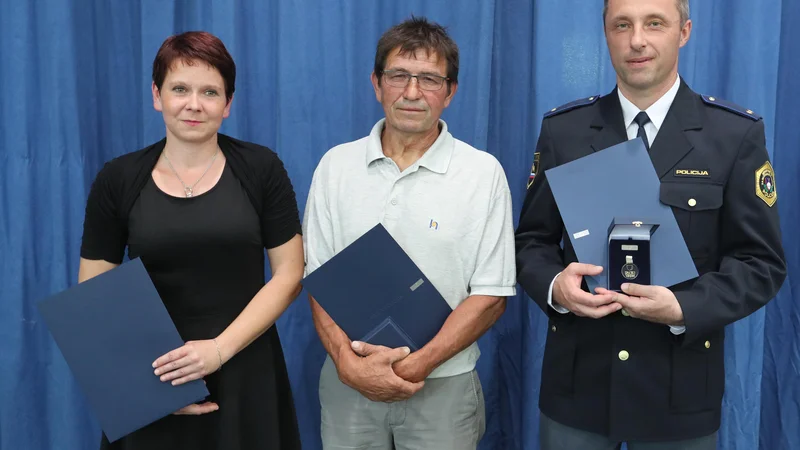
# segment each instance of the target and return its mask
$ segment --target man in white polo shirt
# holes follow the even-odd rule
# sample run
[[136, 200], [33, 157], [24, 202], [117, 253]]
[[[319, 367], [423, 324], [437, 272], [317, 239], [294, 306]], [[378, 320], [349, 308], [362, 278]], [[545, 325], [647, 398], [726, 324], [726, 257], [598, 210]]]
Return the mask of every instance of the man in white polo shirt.
[[351, 341], [314, 299], [310, 298], [315, 327], [329, 355], [324, 365], [319, 385], [322, 414], [322, 441], [325, 449], [360, 448], [463, 450], [476, 447], [485, 430], [483, 397], [475, 366], [480, 353], [476, 341], [505, 311], [505, 297], [515, 295], [514, 233], [511, 212], [511, 199], [504, 170], [494, 157], [452, 137], [440, 116], [457, 91], [458, 48], [441, 26], [416, 17], [390, 28], [378, 42], [372, 83], [385, 115], [365, 138], [337, 146], [326, 153], [314, 173], [303, 224], [307, 273], [311, 273], [378, 223], [382, 223], [454, 309], [434, 340], [410, 355], [407, 348], [390, 349]]

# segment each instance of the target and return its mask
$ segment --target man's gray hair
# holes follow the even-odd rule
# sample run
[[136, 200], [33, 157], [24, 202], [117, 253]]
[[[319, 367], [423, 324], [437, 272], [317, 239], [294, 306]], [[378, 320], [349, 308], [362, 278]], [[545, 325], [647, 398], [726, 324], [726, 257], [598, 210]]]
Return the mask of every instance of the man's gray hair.
[[[680, 16], [680, 20], [681, 26], [684, 25], [689, 18], [690, 12], [689, 4], [689, 0], [676, 0], [676, 5], [678, 9]], [[608, 7], [608, 0], [604, 0], [603, 19], [605, 20], [606, 15]]]

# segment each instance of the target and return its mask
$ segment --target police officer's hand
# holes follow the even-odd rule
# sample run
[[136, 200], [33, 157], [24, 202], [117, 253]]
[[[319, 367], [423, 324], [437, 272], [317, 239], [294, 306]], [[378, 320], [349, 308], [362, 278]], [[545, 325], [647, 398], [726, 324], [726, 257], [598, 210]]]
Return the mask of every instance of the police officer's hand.
[[[374, 346], [366, 351], [356, 343], [355, 347], [369, 355], [362, 357], [355, 353], [352, 354], [354, 358], [345, 358], [342, 365], [339, 369], [339, 375], [342, 382], [361, 393], [365, 397], [372, 401], [391, 402], [408, 399], [423, 387], [424, 382], [412, 383], [401, 378], [392, 370], [392, 365], [409, 355], [410, 351], [407, 347], [391, 349], [379, 346]], [[363, 345], [369, 344], [359, 343]]]
[[682, 309], [673, 292], [664, 286], [642, 285], [624, 282], [621, 286], [623, 293], [617, 293], [601, 288], [596, 289], [597, 293], [603, 295], [612, 295], [613, 301], [619, 303], [631, 317], [638, 318], [656, 323], [674, 326], [683, 325], [684, 321]]
[[553, 287], [553, 302], [567, 309], [571, 312], [579, 316], [594, 318], [600, 318], [620, 310], [622, 306], [612, 301], [612, 294], [602, 294], [594, 295], [581, 289], [581, 283], [584, 275], [595, 276], [600, 274], [603, 270], [602, 266], [598, 266], [572, 262], [556, 278]]

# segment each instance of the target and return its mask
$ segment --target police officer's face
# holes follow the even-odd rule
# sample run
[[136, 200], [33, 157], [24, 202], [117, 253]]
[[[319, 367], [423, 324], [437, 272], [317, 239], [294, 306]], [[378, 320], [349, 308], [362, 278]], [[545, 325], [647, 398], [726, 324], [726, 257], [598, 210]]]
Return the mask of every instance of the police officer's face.
[[689, 38], [692, 25], [690, 20], [682, 25], [677, 0], [609, 0], [605, 21], [605, 33], [612, 63], [617, 73], [620, 86], [624, 93], [668, 90], [677, 75], [679, 49], [685, 45]]
[[[439, 90], [421, 90], [417, 78], [411, 78], [405, 87], [397, 87], [389, 85], [385, 79], [380, 80], [379, 85], [377, 76], [373, 72], [372, 80], [377, 99], [382, 105], [386, 118], [386, 126], [406, 134], [418, 134], [427, 132], [436, 126], [444, 108], [448, 106], [457, 89], [457, 84], [452, 84], [449, 90], [446, 81]], [[400, 70], [413, 74], [431, 74], [446, 77], [447, 61], [436, 54], [420, 50], [413, 54], [400, 55], [398, 47], [390, 53], [385, 64], [384, 71]]]
[[227, 101], [224, 88], [224, 81], [218, 70], [202, 61], [192, 61], [191, 65], [179, 60], [167, 73], [160, 90], [153, 84], [152, 88], [154, 108], [162, 113], [169, 137], [186, 142], [203, 142], [214, 137], [221, 125], [223, 119], [229, 117], [231, 102]]

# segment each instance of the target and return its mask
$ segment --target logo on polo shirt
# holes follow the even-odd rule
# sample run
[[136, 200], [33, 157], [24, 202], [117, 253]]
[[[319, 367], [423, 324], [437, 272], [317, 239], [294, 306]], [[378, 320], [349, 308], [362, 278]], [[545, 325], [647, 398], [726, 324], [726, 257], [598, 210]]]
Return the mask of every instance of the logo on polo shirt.
[[435, 220], [431, 219], [429, 225], [429, 229], [431, 229], [438, 230], [439, 224]]

